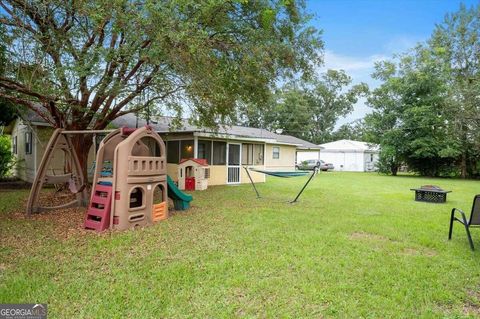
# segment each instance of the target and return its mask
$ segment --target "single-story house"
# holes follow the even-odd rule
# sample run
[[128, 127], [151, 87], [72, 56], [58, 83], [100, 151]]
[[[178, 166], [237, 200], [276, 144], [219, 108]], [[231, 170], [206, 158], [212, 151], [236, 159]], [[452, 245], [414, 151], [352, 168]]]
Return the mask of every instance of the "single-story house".
[[371, 144], [365, 142], [349, 140], [339, 140], [337, 141], [321, 144], [320, 143], [321, 150], [320, 155], [320, 159], [328, 163], [332, 163], [334, 165], [334, 169], [340, 171], [357, 171], [359, 172], [372, 171], [376, 170], [376, 166], [379, 156], [379, 145]]
[[[197, 158], [206, 159], [210, 167], [209, 185], [215, 185], [249, 183], [248, 177], [241, 166], [246, 166], [269, 170], [294, 170], [297, 153], [314, 151], [319, 152], [320, 148], [316, 145], [292, 136], [277, 134], [264, 129], [239, 126], [221, 127], [215, 130], [190, 125], [187, 120], [183, 121], [180, 129], [171, 129], [173, 118], [167, 117], [159, 117], [150, 121], [150, 125], [165, 141], [167, 152], [167, 172], [175, 181], [177, 180], [178, 164], [182, 158]], [[14, 170], [14, 174], [23, 180], [32, 182], [43, 155], [46, 146], [53, 130], [42, 118], [31, 111], [24, 120], [18, 119], [7, 128], [6, 133], [12, 135], [12, 147], [18, 163]], [[133, 114], [127, 114], [111, 122], [113, 127], [142, 127], [147, 123]], [[104, 135], [98, 133], [94, 138], [94, 145], [89, 151], [89, 167], [93, 166], [96, 149]], [[52, 166], [58, 175], [64, 168], [64, 154], [56, 154]], [[265, 175], [258, 173], [251, 173], [255, 182], [265, 182]]]

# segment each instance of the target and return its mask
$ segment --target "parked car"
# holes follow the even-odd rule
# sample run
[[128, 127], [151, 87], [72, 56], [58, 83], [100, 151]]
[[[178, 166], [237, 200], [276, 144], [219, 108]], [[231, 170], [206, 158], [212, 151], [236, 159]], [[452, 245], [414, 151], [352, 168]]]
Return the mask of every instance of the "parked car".
[[316, 167], [320, 167], [320, 161], [311, 159], [313, 160], [308, 160], [302, 161], [296, 164], [296, 169], [301, 170], [312, 170]]
[[333, 170], [334, 170], [334, 165], [331, 163], [327, 163], [322, 160], [320, 160], [320, 170], [324, 171]]
[[315, 160], [311, 159], [313, 160], [307, 160], [296, 164], [296, 169], [301, 170], [312, 170], [316, 167], [323, 171], [333, 170], [334, 168], [333, 164], [329, 163], [326, 163], [322, 160]]

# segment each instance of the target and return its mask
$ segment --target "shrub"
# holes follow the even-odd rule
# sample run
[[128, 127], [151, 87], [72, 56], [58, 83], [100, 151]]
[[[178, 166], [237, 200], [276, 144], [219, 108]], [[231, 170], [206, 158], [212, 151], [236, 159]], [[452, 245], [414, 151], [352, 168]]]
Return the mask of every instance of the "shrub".
[[0, 135], [0, 177], [4, 177], [7, 176], [14, 164], [14, 157], [11, 151], [11, 141], [10, 136], [6, 135]]

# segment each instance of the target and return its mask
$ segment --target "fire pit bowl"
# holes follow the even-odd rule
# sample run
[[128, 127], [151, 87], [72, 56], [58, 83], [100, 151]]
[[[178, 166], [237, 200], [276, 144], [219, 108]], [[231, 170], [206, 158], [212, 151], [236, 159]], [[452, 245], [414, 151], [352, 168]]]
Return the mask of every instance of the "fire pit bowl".
[[415, 201], [427, 202], [434, 203], [444, 203], [446, 202], [447, 194], [451, 192], [452, 191], [447, 191], [442, 189], [441, 187], [433, 185], [424, 185], [419, 188], [413, 188], [409, 190], [415, 191]]

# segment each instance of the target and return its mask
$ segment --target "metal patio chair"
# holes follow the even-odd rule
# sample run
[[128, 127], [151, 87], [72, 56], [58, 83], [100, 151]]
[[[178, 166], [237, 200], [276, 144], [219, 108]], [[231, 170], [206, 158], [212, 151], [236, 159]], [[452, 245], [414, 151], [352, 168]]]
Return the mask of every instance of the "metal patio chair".
[[[449, 235], [448, 239], [450, 240], [452, 236], [453, 226], [453, 221], [457, 221], [464, 225], [467, 235], [471, 249], [474, 250], [474, 246], [470, 232], [470, 227], [480, 227], [480, 194], [475, 196], [473, 202], [470, 217], [468, 221], [467, 220], [466, 215], [461, 209], [455, 208], [452, 209], [450, 222]], [[461, 216], [461, 219], [455, 216], [455, 212], [459, 212]]]

